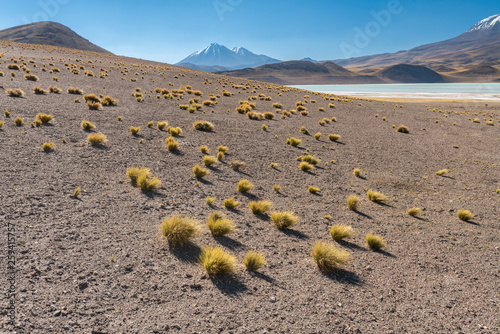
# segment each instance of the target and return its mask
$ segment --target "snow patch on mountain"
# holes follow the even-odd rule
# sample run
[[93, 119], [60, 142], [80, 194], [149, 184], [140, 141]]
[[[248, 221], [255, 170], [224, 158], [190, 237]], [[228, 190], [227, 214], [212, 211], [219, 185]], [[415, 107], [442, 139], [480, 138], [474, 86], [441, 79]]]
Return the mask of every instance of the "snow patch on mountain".
[[500, 24], [500, 14], [496, 14], [498, 15], [494, 15], [482, 20], [475, 25], [470, 29], [466, 32], [473, 32], [483, 30], [485, 30], [493, 28], [496, 24]]

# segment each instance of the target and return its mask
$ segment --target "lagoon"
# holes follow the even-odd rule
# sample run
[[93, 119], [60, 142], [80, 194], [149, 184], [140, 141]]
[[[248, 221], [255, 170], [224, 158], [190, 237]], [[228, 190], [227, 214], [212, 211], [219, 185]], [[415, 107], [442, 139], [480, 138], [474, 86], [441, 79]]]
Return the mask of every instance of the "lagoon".
[[394, 98], [413, 99], [436, 100], [466, 100], [489, 101], [500, 101], [500, 83], [442, 83], [438, 84], [372, 84], [350, 85], [300, 85], [291, 87], [318, 92], [367, 98]]

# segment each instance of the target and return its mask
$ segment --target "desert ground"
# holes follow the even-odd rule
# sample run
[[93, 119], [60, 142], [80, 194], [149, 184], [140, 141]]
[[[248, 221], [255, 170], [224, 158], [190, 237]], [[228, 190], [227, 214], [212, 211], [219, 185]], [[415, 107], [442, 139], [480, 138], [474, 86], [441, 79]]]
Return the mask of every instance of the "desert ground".
[[[500, 104], [453, 101], [398, 103], [319, 94], [266, 83], [205, 73], [143, 60], [59, 48], [3, 42], [0, 46], [0, 120], [6, 121], [0, 130], [0, 239], [1, 333], [424, 333], [500, 333], [500, 239]], [[158, 228], [163, 220], [177, 214], [198, 220], [202, 231], [184, 247], [170, 245]], [[198, 262], [202, 247], [218, 245], [238, 258], [238, 265], [232, 274], [210, 276]], [[319, 240], [351, 253], [351, 260], [331, 272], [322, 272], [311, 258], [311, 248]], [[276, 228], [269, 215], [253, 215], [248, 203], [267, 199], [276, 211], [293, 211], [300, 221], [285, 232]], [[146, 167], [162, 182], [160, 188], [146, 193], [131, 183], [125, 171], [132, 166]], [[221, 211], [236, 224], [236, 232], [223, 237], [213, 237], [205, 224], [212, 211]], [[210, 149], [209, 155], [216, 155], [219, 145], [229, 149], [202, 180], [193, 176], [192, 166], [203, 163], [202, 144]], [[106, 95], [118, 100], [118, 105], [91, 111], [81, 95], [67, 94], [68, 86], [80, 88], [84, 94]], [[181, 129], [178, 152], [167, 151], [165, 140], [171, 135], [156, 128], [159, 120]], [[243, 259], [249, 249], [263, 253], [268, 263], [255, 273], [245, 270]], [[254, 113], [273, 112], [275, 118], [254, 120], [237, 111], [241, 101], [255, 103]], [[328, 231], [335, 224], [351, 225], [356, 235], [341, 242], [334, 241]], [[381, 251], [372, 251], [365, 242], [367, 232], [382, 236], [388, 244]], [[9, 248], [15, 251], [15, 298], [9, 298], [9, 286]], [[211, 93], [215, 104], [192, 112], [179, 108], [193, 99], [208, 100]], [[321, 161], [310, 172], [300, 171], [298, 157], [310, 153]], [[90, 146], [86, 137], [94, 132], [107, 135], [107, 144], [99, 147]], [[379, 191], [389, 198], [382, 204], [367, 199], [367, 190]], [[197, 131], [192, 126], [199, 119], [216, 125], [212, 132]], [[61, 93], [34, 94], [33, 86], [61, 88]], [[53, 114], [49, 124], [34, 125], [37, 113]], [[255, 186], [244, 195], [235, 187], [244, 178]], [[225, 208], [222, 200], [233, 197], [242, 204], [232, 211]], [[347, 198], [355, 194], [360, 199], [357, 210], [347, 209]], [[469, 221], [460, 220], [456, 213], [463, 208], [475, 216]], [[87, 132], [80, 127], [82, 120], [92, 121], [96, 128]], [[7, 89], [23, 89], [24, 97], [9, 97]], [[247, 164], [237, 172], [230, 167], [233, 160]], [[10, 325], [10, 303], [15, 305], [15, 326]], [[286, 143], [291, 136], [302, 140], [296, 148]], [[415, 218], [406, 211], [414, 206], [423, 209]], [[40, 80], [36, 82], [24, 79], [27, 69]], [[44, 152], [41, 145], [54, 142], [53, 150]], [[409, 134], [395, 131], [401, 124], [409, 128]], [[141, 127], [137, 135], [131, 135], [130, 126]], [[342, 136], [335, 142], [328, 139], [330, 133]], [[310, 186], [321, 188], [315, 195], [307, 191]], [[308, 113], [296, 111], [300, 100]], [[25, 121], [20, 127], [13, 121], [19, 116]], [[15, 63], [24, 69], [14, 70], [6, 67]], [[216, 197], [212, 205], [207, 205], [206, 197]], [[72, 196], [78, 186], [81, 190], [79, 197]], [[436, 172], [445, 169], [449, 172], [439, 177]], [[360, 169], [360, 177], [353, 175], [354, 168]], [[337, 119], [321, 125], [321, 119]], [[309, 135], [298, 130], [305, 126]]]

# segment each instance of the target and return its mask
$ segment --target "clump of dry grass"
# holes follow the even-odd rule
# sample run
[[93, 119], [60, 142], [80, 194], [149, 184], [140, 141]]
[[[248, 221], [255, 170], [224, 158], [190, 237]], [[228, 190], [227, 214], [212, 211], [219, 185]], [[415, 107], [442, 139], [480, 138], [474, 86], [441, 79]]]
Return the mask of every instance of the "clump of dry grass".
[[219, 247], [205, 247], [201, 250], [201, 254], [199, 258], [199, 262], [203, 267], [206, 271], [208, 275], [213, 276], [225, 274], [228, 274], [234, 271], [237, 261], [235, 257], [221, 248]]
[[137, 186], [139, 186], [140, 187], [142, 191], [148, 192], [152, 191], [156, 189], [161, 185], [161, 181], [156, 177], [151, 177], [150, 173], [143, 173], [145, 172], [138, 174], [137, 181]]
[[47, 90], [40, 88], [42, 87], [36, 86], [32, 88], [34, 89], [33, 90], [35, 94], [39, 95], [43, 95], [47, 94]]
[[299, 165], [299, 169], [303, 170], [301, 171], [306, 171], [306, 172], [311, 170], [315, 168], [314, 165], [304, 161], [302, 161]]
[[167, 128], [168, 122], [166, 121], [161, 121], [157, 123], [157, 126], [158, 130], [163, 131], [165, 128], [166, 126]]
[[320, 188], [318, 187], [310, 186], [309, 188], [308, 186], [308, 191], [313, 194], [315, 194], [319, 192], [320, 190]]
[[223, 160], [225, 155], [224, 156], [224, 152], [220, 151], [219, 151], [217, 155], [217, 159], [220, 161], [221, 161]]
[[205, 166], [209, 167], [217, 163], [217, 158], [214, 156], [205, 156], [203, 157], [203, 161], [205, 165]]
[[39, 121], [43, 124], [47, 124], [53, 119], [54, 115], [50, 114], [39, 113], [36, 115], [36, 119], [41, 120]]
[[388, 201], [388, 197], [383, 194], [379, 192], [374, 191], [370, 189], [367, 193], [367, 196], [369, 200], [374, 202], [376, 203], [380, 203]]
[[79, 95], [83, 95], [83, 90], [79, 88], [77, 88], [70, 86], [67, 90], [68, 93], [71, 94]]
[[293, 212], [289, 211], [283, 212], [276, 211], [271, 213], [271, 219], [277, 228], [281, 230], [285, 230], [297, 223], [298, 223], [299, 219], [298, 218]]
[[207, 169], [202, 168], [197, 164], [192, 168], [193, 174], [194, 174], [196, 178], [200, 179], [204, 177], [209, 174], [209, 170]]
[[23, 77], [27, 80], [32, 81], [39, 81], [39, 79], [36, 75], [28, 74], [27, 74]]
[[138, 134], [140, 130], [140, 127], [137, 127], [131, 126], [129, 129], [132, 134], [133, 136], [134, 134], [134, 136]]
[[408, 127], [403, 125], [400, 125], [397, 129], [396, 131], [402, 133], [409, 133], [410, 131]]
[[241, 192], [242, 193], [246, 193], [250, 191], [254, 186], [250, 181], [246, 179], [243, 179], [239, 181], [237, 187], [237, 191]]
[[218, 147], [218, 152], [221, 152], [225, 154], [226, 153], [230, 150], [229, 149], [227, 146], [222, 146], [222, 145]]
[[206, 121], [195, 121], [193, 124], [193, 126], [196, 130], [210, 132], [215, 130], [215, 126], [213, 123]]
[[166, 144], [167, 148], [168, 151], [173, 152], [178, 151], [179, 147], [179, 143], [172, 137], [169, 137], [165, 139]]
[[320, 270], [327, 273], [339, 268], [339, 267], [347, 262], [351, 259], [351, 254], [344, 250], [335, 247], [331, 244], [319, 241], [316, 241], [311, 252], [312, 259], [316, 264]]
[[86, 102], [90, 101], [93, 102], [100, 103], [101, 101], [99, 97], [94, 94], [85, 94], [83, 97]]
[[182, 129], [179, 127], [169, 127], [171, 126], [167, 127], [167, 132], [172, 136], [178, 136], [182, 133]]
[[316, 140], [320, 140], [322, 134], [319, 132], [315, 134], [314, 137]]
[[155, 122], [151, 121], [147, 123], [147, 127], [149, 128], [153, 128], [151, 127], [155, 124], [153, 123]]
[[6, 109], [5, 108], [4, 113], [5, 117], [8, 118], [10, 117], [10, 112]]
[[6, 92], [10, 97], [18, 97], [16, 98], [24, 97], [25, 94], [23, 90], [19, 89], [7, 89]]
[[368, 233], [365, 237], [366, 242], [369, 247], [374, 250], [379, 250], [385, 247], [386, 245], [386, 241], [380, 236], [370, 233]]
[[266, 264], [265, 256], [261, 253], [256, 251], [248, 251], [245, 256], [244, 260], [244, 264], [247, 270], [251, 272], [255, 272], [257, 271]]
[[104, 106], [117, 106], [119, 102], [120, 101], [109, 96], [106, 96], [102, 99], [101, 104]]
[[361, 170], [359, 168], [355, 168], [353, 172], [354, 176], [359, 177], [360, 177], [361, 173]]
[[60, 94], [62, 91], [63, 90], [56, 86], [49, 86], [49, 90], [51, 93]]
[[296, 137], [291, 137], [286, 140], [286, 144], [296, 147], [301, 144], [302, 140], [300, 139], [294, 138]]
[[211, 197], [207, 196], [206, 199], [206, 204], [210, 206], [215, 202], [216, 198], [217, 197]]
[[243, 170], [246, 166], [246, 163], [241, 161], [233, 160], [231, 160], [230, 163], [231, 168], [235, 171], [239, 171]]
[[311, 154], [306, 154], [308, 155], [304, 155], [297, 158], [298, 161], [304, 161], [308, 163], [313, 165], [317, 165], [320, 161], [321, 160], [316, 158]]
[[329, 134], [328, 137], [328, 139], [334, 142], [336, 142], [340, 140], [341, 136], [337, 134]]
[[422, 211], [422, 209], [418, 207], [413, 207], [407, 210], [407, 214], [413, 217], [415, 217], [419, 215]]
[[210, 213], [209, 217], [206, 223], [213, 236], [223, 236], [227, 234], [231, 233], [235, 231], [235, 226], [233, 221], [225, 217], [225, 215], [218, 211]]
[[265, 112], [262, 114], [265, 119], [272, 119], [276, 116], [271, 112]]
[[458, 210], [457, 215], [460, 220], [468, 222], [469, 221], [473, 218], [473, 213], [472, 215], [471, 211], [463, 209], [459, 209], [461, 210]]
[[355, 235], [355, 233], [352, 227], [347, 225], [341, 224], [335, 224], [337, 225], [333, 225], [330, 229], [329, 232], [331, 236], [334, 240], [342, 240], [346, 238], [349, 238]]
[[55, 143], [53, 142], [46, 142], [42, 144], [41, 149], [46, 152], [48, 152], [52, 151], [55, 145]]
[[87, 100], [87, 105], [90, 111], [91, 110], [101, 110], [102, 108], [102, 104], [98, 102], [94, 102], [89, 100], [88, 102]]
[[150, 177], [151, 175], [150, 169], [145, 167], [129, 167], [126, 172], [127, 176], [128, 176], [132, 183], [132, 184], [137, 185], [137, 181], [140, 175], [144, 174]]
[[74, 192], [72, 196], [75, 200], [76, 199], [80, 196], [81, 192], [81, 188], [79, 187], [77, 187]]
[[204, 145], [201, 145], [200, 147], [200, 151], [205, 154], [208, 154], [210, 150], [209, 150], [208, 146]]
[[249, 203], [249, 206], [253, 213], [257, 215], [262, 215], [266, 212], [270, 210], [272, 207], [272, 202], [263, 200], [259, 200], [261, 201], [253, 201]]
[[229, 199], [225, 199], [223, 203], [226, 208], [231, 210], [235, 208], [241, 204], [239, 201], [234, 200], [234, 198], [227, 198]]
[[309, 131], [303, 126], [301, 126], [300, 131], [301, 132], [306, 135], [309, 135]]
[[437, 171], [435, 174], [439, 176], [442, 176], [448, 173], [450, 171], [447, 169], [444, 169]]
[[5, 122], [6, 121], [1, 120], [3, 121], [0, 121], [0, 129], [4, 126]]
[[163, 220], [160, 226], [160, 232], [167, 240], [172, 246], [182, 246], [188, 243], [192, 238], [196, 236], [199, 231], [199, 223], [194, 219], [177, 215], [174, 215], [170, 217]]
[[89, 121], [87, 120], [83, 120], [81, 123], [81, 127], [86, 131], [90, 131], [95, 128], [95, 125]]
[[19, 116], [17, 116], [14, 121], [15, 125], [18, 126], [22, 126], [24, 124], [24, 120]]
[[355, 211], [357, 210], [357, 207], [359, 202], [359, 198], [355, 195], [352, 195], [348, 197], [347, 201], [347, 205], [350, 210]]
[[107, 136], [101, 133], [96, 133], [94, 134], [90, 134], [87, 138], [87, 142], [93, 146], [100, 146], [106, 143], [107, 141]]

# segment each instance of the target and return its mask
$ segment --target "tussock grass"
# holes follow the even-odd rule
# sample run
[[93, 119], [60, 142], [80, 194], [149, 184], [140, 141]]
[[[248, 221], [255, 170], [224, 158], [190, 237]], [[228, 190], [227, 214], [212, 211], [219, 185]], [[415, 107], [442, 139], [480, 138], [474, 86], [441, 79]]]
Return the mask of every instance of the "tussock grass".
[[140, 127], [137, 127], [131, 126], [129, 129], [132, 134], [133, 135], [137, 135], [139, 133], [140, 129]]
[[463, 221], [469, 221], [473, 218], [473, 214], [468, 210], [463, 209], [459, 209], [457, 213], [458, 218]]
[[298, 223], [299, 219], [298, 218], [293, 212], [289, 211], [283, 212], [276, 211], [271, 213], [271, 219], [277, 228], [281, 230], [286, 230], [293, 225], [297, 223]]
[[358, 203], [359, 203], [359, 199], [356, 195], [352, 195], [348, 197], [347, 201], [347, 205], [349, 209], [353, 211], [357, 211]]
[[337, 224], [335, 225], [334, 225], [330, 228], [329, 232], [331, 236], [334, 240], [343, 240], [343, 239], [352, 237], [356, 234], [355, 233], [352, 227], [347, 225], [341, 224]]
[[67, 90], [68, 93], [70, 94], [79, 95], [83, 95], [83, 91], [82, 89], [70, 86]]
[[199, 223], [194, 219], [178, 215], [174, 215], [170, 217], [163, 220], [160, 226], [160, 232], [167, 240], [172, 246], [182, 246], [188, 243], [191, 239], [195, 237], [199, 231]]
[[329, 134], [328, 137], [328, 139], [334, 142], [336, 142], [340, 140], [341, 136], [337, 134]]
[[283, 107], [284, 106], [280, 103], [275, 102], [275, 103], [272, 104], [273, 107], [277, 109], [282, 109]]
[[246, 179], [243, 179], [239, 181], [237, 185], [237, 191], [241, 192], [242, 193], [246, 193], [250, 191], [254, 186], [250, 181]]
[[41, 120], [39, 121], [43, 124], [47, 124], [53, 119], [54, 115], [50, 114], [39, 113], [36, 115], [36, 119]]
[[306, 154], [308, 155], [301, 156], [297, 158], [297, 160], [302, 161], [304, 161], [308, 163], [313, 165], [317, 165], [320, 161], [321, 160], [316, 158], [312, 155], [310, 154]]
[[437, 171], [435, 174], [439, 176], [442, 176], [448, 173], [450, 171], [447, 169], [444, 169]]
[[403, 125], [400, 125], [397, 129], [396, 131], [402, 133], [409, 133], [410, 131], [408, 127]]
[[94, 134], [90, 134], [87, 138], [87, 142], [93, 146], [101, 146], [107, 142], [107, 136], [101, 133], [96, 133]]
[[281, 186], [277, 184], [276, 183], [273, 187], [273, 190], [278, 193], [280, 192], [281, 188]]
[[33, 90], [35, 94], [39, 95], [43, 95], [47, 94], [47, 90], [40, 88], [42, 87], [36, 86], [32, 88], [34, 89]]
[[151, 121], [147, 123], [147, 127], [149, 128], [153, 128], [151, 127], [155, 124], [153, 123], [155, 122]]
[[224, 156], [224, 152], [220, 151], [219, 151], [217, 155], [217, 159], [220, 161], [221, 161], [223, 160], [225, 155]]
[[28, 74], [27, 74], [23, 77], [27, 80], [32, 81], [39, 81], [39, 79], [36, 75]]
[[231, 168], [235, 171], [240, 171], [246, 167], [246, 163], [241, 161], [233, 160], [231, 160], [230, 163]]
[[217, 197], [208, 197], [207, 195], [206, 200], [206, 204], [210, 206], [215, 202], [216, 198]]
[[247, 117], [252, 120], [259, 120], [263, 119], [263, 115], [260, 113], [252, 111], [251, 111], [247, 113]]
[[94, 102], [89, 100], [88, 102], [87, 100], [87, 105], [90, 111], [91, 110], [102, 110], [102, 104], [98, 102]]
[[379, 250], [385, 247], [386, 245], [386, 241], [380, 236], [370, 233], [368, 233], [365, 237], [366, 242], [369, 247], [374, 250]]
[[74, 192], [72, 196], [75, 200], [76, 199], [80, 196], [81, 192], [81, 188], [79, 187], [77, 187]]
[[266, 262], [264, 255], [262, 253], [255, 251], [248, 251], [245, 256], [244, 260], [244, 264], [247, 270], [251, 272], [256, 272], [267, 263]]
[[235, 257], [221, 248], [219, 247], [210, 247], [206, 246], [201, 250], [201, 254], [199, 258], [199, 262], [203, 267], [206, 271], [208, 275], [213, 276], [227, 274], [231, 273], [235, 270], [237, 261]]
[[120, 101], [109, 96], [106, 96], [102, 99], [101, 104], [104, 106], [117, 106], [119, 102]]
[[0, 129], [4, 126], [5, 122], [6, 121], [1, 120], [3, 121], [0, 121]]
[[265, 112], [262, 114], [265, 119], [272, 119], [276, 116], [271, 112]]
[[299, 164], [299, 169], [301, 169], [303, 171], [309, 171], [315, 168], [314, 165], [310, 164], [307, 162], [304, 161]]
[[19, 98], [24, 97], [25, 94], [23, 90], [19, 89], [7, 89], [6, 91], [7, 95], [11, 97], [15, 97]]
[[360, 177], [361, 173], [361, 170], [359, 168], [355, 168], [353, 172], [354, 176], [359, 177]]
[[42, 144], [41, 149], [46, 152], [48, 152], [52, 151], [55, 145], [55, 143], [53, 142], [46, 142]]
[[233, 209], [240, 205], [241, 203], [238, 201], [234, 200], [234, 198], [227, 198], [229, 199], [225, 199], [223, 203], [226, 208], [229, 209]]
[[218, 152], [221, 152], [225, 154], [226, 153], [230, 150], [229, 149], [227, 146], [222, 146], [222, 145], [218, 147]]
[[264, 124], [261, 126], [261, 127], [263, 131], [267, 131], [268, 130], [268, 126]]
[[166, 121], [161, 121], [157, 123], [157, 127], [159, 131], [163, 131], [165, 128], [166, 126], [167, 128], [168, 122]]
[[208, 154], [210, 150], [209, 149], [206, 145], [201, 145], [200, 147], [200, 151], [205, 154]]
[[313, 260], [321, 271], [326, 272], [331, 272], [337, 269], [351, 259], [351, 254], [344, 250], [335, 247], [331, 244], [319, 241], [316, 241], [312, 249], [311, 254]]
[[418, 207], [413, 207], [407, 210], [407, 214], [413, 217], [415, 217], [419, 215], [422, 211], [422, 209]]
[[320, 140], [322, 134], [319, 132], [315, 134], [314, 137], [316, 140]]
[[137, 183], [139, 176], [144, 174], [148, 177], [152, 176], [151, 175], [150, 169], [145, 167], [131, 167], [127, 168], [126, 173], [129, 178], [130, 179], [132, 184], [137, 185]]
[[286, 139], [286, 144], [296, 147], [300, 145], [302, 141], [301, 139], [298, 139], [294, 137], [293, 137]]
[[4, 114], [6, 118], [9, 118], [10, 116], [10, 112], [6, 109], [5, 108]]
[[170, 135], [176, 137], [174, 136], [178, 136], [182, 133], [182, 129], [179, 127], [169, 127], [171, 126], [167, 127], [167, 131]]
[[15, 125], [18, 126], [22, 126], [24, 124], [24, 120], [19, 116], [17, 116], [14, 121]]
[[300, 132], [301, 132], [306, 135], [309, 135], [309, 131], [303, 126], [300, 128]]
[[60, 94], [62, 91], [63, 90], [56, 86], [49, 86], [49, 90], [51, 93]]
[[318, 187], [310, 186], [308, 189], [309, 192], [313, 194], [315, 194], [319, 192], [320, 190], [320, 188]]
[[85, 94], [83, 97], [86, 102], [90, 101], [93, 102], [100, 103], [101, 101], [99, 97], [94, 94]]
[[197, 164], [192, 169], [193, 173], [196, 178], [200, 179], [204, 177], [209, 174], [209, 170], [202, 168]]
[[203, 157], [203, 161], [205, 165], [205, 166], [209, 167], [217, 163], [217, 158], [214, 156], [208, 156], [208, 155]]
[[273, 162], [273, 163], [270, 164], [271, 168], [275, 169], [278, 168], [278, 164]]
[[94, 124], [87, 120], [83, 120], [81, 123], [81, 127], [86, 131], [90, 131], [95, 128], [97, 127]]
[[166, 144], [167, 148], [168, 151], [173, 152], [178, 151], [179, 147], [179, 143], [172, 137], [169, 137], [165, 139]]
[[156, 177], [152, 177], [152, 178], [146, 173], [140, 173], [137, 179], [137, 184], [141, 189], [143, 191], [148, 192], [152, 191], [156, 189], [161, 185], [161, 181]]
[[206, 121], [195, 121], [193, 124], [193, 126], [196, 130], [210, 132], [215, 130], [215, 126], [213, 123]]
[[210, 213], [209, 217], [206, 223], [209, 229], [213, 236], [223, 236], [227, 234], [235, 232], [235, 225], [233, 221], [225, 217], [225, 215], [218, 211], [214, 212]]
[[382, 203], [388, 201], [388, 197], [383, 194], [379, 192], [374, 191], [370, 189], [367, 193], [367, 196], [369, 200], [374, 202], [377, 203]]
[[272, 208], [272, 202], [264, 200], [259, 200], [261, 201], [253, 201], [249, 203], [249, 207], [255, 215], [262, 215], [268, 211]]

